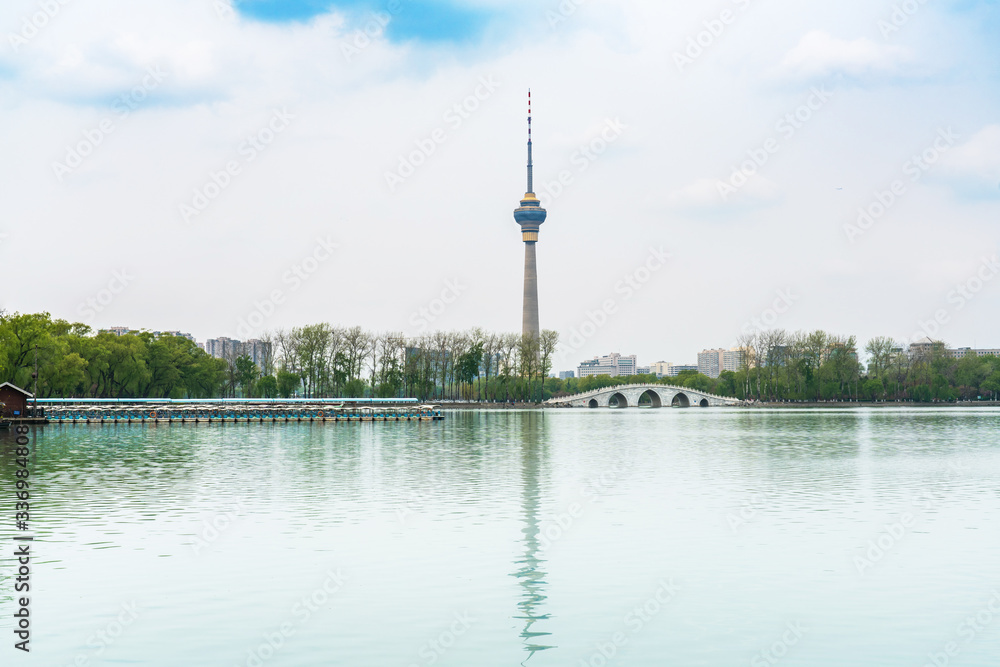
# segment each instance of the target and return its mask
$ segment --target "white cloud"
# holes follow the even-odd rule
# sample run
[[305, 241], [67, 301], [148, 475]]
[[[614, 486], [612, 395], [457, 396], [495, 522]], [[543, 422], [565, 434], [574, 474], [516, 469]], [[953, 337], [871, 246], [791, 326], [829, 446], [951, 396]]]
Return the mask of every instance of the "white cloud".
[[982, 183], [986, 183], [996, 186], [1000, 181], [1000, 124], [993, 124], [985, 127], [968, 141], [945, 154], [944, 163], [950, 173], [957, 177]]
[[866, 38], [860, 38], [850, 41], [836, 38], [823, 31], [815, 30], [804, 35], [796, 46], [787, 53], [781, 61], [779, 69], [782, 76], [792, 80], [813, 79], [840, 74], [852, 77], [889, 76], [904, 74], [914, 61], [911, 52], [903, 47], [878, 43]]

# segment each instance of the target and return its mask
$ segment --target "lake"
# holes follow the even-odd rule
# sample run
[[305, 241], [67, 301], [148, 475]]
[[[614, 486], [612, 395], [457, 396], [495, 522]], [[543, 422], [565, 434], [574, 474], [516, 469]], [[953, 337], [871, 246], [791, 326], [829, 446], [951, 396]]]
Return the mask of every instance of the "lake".
[[0, 535], [4, 536], [0, 598], [1, 664], [68, 665], [349, 666], [700, 666], [996, 666], [1000, 660], [1000, 409], [718, 409], [487, 411], [451, 411], [442, 423], [52, 426], [33, 431], [31, 655], [13, 650], [14, 434], [1, 434]]

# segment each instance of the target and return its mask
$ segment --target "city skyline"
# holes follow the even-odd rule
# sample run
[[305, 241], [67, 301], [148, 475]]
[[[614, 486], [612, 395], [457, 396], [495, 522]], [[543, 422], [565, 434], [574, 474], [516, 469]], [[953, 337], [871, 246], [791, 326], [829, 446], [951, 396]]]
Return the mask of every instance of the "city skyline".
[[[117, 17], [113, 24], [66, 4], [41, 27], [27, 28], [38, 4], [14, 0], [0, 9], [7, 44], [0, 57], [10, 153], [3, 175], [11, 187], [7, 220], [0, 225], [0, 259], [19, 275], [32, 276], [31, 289], [5, 293], [4, 308], [84, 321], [99, 330], [125, 321], [138, 328], [188, 330], [201, 340], [222, 335], [245, 339], [268, 329], [325, 321], [413, 335], [436, 329], [514, 330], [522, 308], [520, 251], [511, 242], [509, 193], [521, 187], [524, 89], [546, 92], [539, 102], [536, 191], [559, 224], [548, 229], [545, 260], [538, 268], [545, 327], [561, 333], [567, 362], [625, 347], [645, 358], [695, 359], [707, 340], [727, 347], [754, 321], [789, 330], [826, 330], [868, 337], [929, 335], [955, 345], [990, 346], [998, 305], [995, 221], [1000, 210], [996, 19], [984, 2], [920, 6], [917, 13], [894, 19], [892, 7], [849, 1], [835, 7], [734, 3], [729, 24], [710, 9], [671, 2], [586, 3], [569, 12], [532, 3], [454, 3], [464, 19], [433, 35], [400, 12], [378, 34], [361, 39], [377, 5], [280, 12], [213, 2], [151, 2], [142, 12], [97, 2]], [[593, 315], [606, 321], [578, 347], [564, 345]], [[653, 252], [669, 258], [649, 272]]]

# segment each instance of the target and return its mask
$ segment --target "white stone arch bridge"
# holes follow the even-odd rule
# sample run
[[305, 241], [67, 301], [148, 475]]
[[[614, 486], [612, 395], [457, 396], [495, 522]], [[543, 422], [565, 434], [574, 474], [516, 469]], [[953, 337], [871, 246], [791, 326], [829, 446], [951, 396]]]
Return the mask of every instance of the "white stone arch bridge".
[[566, 397], [554, 398], [547, 401], [545, 405], [592, 408], [602, 408], [615, 407], [619, 408], [638, 407], [644, 395], [648, 396], [651, 407], [712, 407], [738, 405], [742, 402], [738, 399], [709, 394], [688, 388], [655, 384], [638, 384], [599, 389]]

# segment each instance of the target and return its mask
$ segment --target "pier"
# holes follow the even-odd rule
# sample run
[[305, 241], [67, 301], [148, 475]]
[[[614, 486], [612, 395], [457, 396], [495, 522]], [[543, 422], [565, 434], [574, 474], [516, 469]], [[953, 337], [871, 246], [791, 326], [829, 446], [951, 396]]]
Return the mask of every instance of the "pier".
[[98, 399], [84, 400], [62, 399], [39, 399], [40, 408], [44, 405], [44, 420], [51, 424], [186, 424], [340, 422], [440, 421], [445, 418], [437, 405], [419, 405], [415, 399], [372, 399], [320, 400], [298, 399], [277, 400], [247, 399], [187, 400], [136, 400]]

